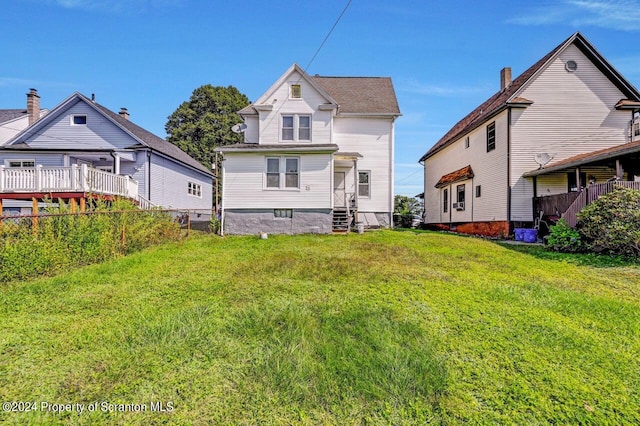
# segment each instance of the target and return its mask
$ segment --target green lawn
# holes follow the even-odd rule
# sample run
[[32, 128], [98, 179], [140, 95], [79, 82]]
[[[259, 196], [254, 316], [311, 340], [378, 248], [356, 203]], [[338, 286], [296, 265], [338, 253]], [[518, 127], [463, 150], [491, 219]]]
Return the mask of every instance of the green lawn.
[[[0, 412], [0, 423], [29, 424], [426, 424], [491, 423], [502, 424], [640, 424], [640, 266], [582, 256], [549, 255], [539, 249], [507, 246], [488, 241], [435, 233], [382, 231], [350, 236], [232, 237], [199, 236], [51, 278], [0, 285], [0, 400], [30, 402], [14, 409], [38, 408], [28, 413]], [[45, 403], [52, 409], [84, 408], [84, 412], [47, 413]], [[67, 408], [53, 404], [78, 404]]]

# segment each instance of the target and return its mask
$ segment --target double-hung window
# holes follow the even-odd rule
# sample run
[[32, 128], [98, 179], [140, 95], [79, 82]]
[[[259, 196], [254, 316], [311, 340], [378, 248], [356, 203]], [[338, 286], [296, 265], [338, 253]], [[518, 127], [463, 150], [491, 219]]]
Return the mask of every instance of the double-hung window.
[[449, 192], [448, 188], [445, 188], [443, 191], [443, 212], [446, 213], [448, 212], [449, 202]]
[[282, 141], [311, 141], [311, 115], [282, 115], [282, 131], [281, 135]]
[[370, 190], [370, 177], [371, 171], [358, 171], [358, 196], [360, 197], [369, 198], [371, 193]]
[[266, 169], [265, 188], [272, 189], [296, 189], [300, 188], [299, 157], [267, 157], [266, 162]]
[[486, 129], [487, 139], [487, 152], [489, 152], [495, 149], [496, 136], [495, 129], [495, 122], [493, 122], [488, 125]]

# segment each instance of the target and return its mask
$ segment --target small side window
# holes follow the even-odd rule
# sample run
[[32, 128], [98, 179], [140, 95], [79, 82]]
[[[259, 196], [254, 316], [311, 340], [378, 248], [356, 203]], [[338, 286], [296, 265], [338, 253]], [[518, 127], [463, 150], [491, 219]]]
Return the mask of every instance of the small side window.
[[83, 114], [75, 114], [71, 116], [71, 124], [74, 125], [86, 125], [87, 123], [87, 116]]
[[291, 87], [291, 98], [297, 99], [301, 98], [301, 85], [299, 84], [292, 84]]

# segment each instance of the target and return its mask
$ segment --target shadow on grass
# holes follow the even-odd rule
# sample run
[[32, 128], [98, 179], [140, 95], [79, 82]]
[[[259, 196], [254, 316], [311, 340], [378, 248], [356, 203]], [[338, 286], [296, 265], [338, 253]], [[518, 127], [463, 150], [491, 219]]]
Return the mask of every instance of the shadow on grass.
[[561, 253], [549, 250], [542, 246], [538, 245], [514, 244], [510, 244], [500, 241], [495, 243], [507, 249], [521, 253], [533, 256], [540, 259], [558, 261], [563, 261], [582, 266], [588, 266], [602, 268], [629, 266], [640, 266], [640, 260], [618, 256], [594, 254], [595, 253]]
[[509, 243], [502, 240], [496, 240], [488, 238], [464, 234], [457, 234], [453, 232], [448, 232], [428, 230], [400, 228], [395, 228], [393, 231], [417, 233], [426, 233], [448, 235], [456, 235], [465, 238], [477, 238], [493, 242], [500, 246], [509, 250], [532, 256], [540, 259], [556, 261], [562, 261], [582, 266], [588, 266], [600, 268], [621, 267], [627, 266], [640, 267], [640, 259], [631, 258], [619, 256], [589, 253], [562, 253], [548, 250], [542, 245], [515, 244]]

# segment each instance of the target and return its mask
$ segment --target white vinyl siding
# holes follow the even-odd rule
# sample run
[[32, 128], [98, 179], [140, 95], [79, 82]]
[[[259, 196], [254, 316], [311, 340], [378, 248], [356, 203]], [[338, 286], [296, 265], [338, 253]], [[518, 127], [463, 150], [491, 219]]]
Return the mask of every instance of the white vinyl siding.
[[[536, 154], [545, 153], [553, 155], [552, 163], [572, 156], [622, 144], [629, 141], [628, 128], [631, 117], [629, 111], [615, 111], [615, 104], [625, 96], [574, 46], [570, 46], [519, 95], [534, 103], [524, 110], [514, 110], [512, 114], [511, 145], [512, 167], [511, 171], [512, 199], [512, 221], [533, 221], [531, 203], [533, 192], [532, 179], [523, 179], [522, 174], [540, 167], [534, 160]], [[538, 195], [546, 195], [548, 190], [566, 192], [566, 175], [562, 187], [553, 185], [548, 188], [540, 185], [548, 178], [538, 177]], [[574, 60], [578, 66], [576, 72], [567, 72], [564, 64], [569, 60]]]
[[[151, 154], [150, 201], [157, 205], [169, 208], [196, 209], [211, 209], [213, 204], [212, 195], [212, 178], [181, 165], [172, 160], [160, 155], [155, 154]], [[188, 193], [188, 183], [191, 182], [201, 185], [201, 198]]]
[[[111, 149], [118, 148], [123, 149], [138, 144], [138, 141], [119, 128], [84, 102], [79, 101], [63, 113], [53, 119], [52, 123], [47, 127], [46, 132], [39, 132], [29, 137], [29, 145], [31, 149], [50, 149], [53, 145], [57, 149]], [[72, 119], [73, 115], [86, 115], [89, 125], [72, 125]]]
[[257, 141], [261, 144], [272, 144], [282, 140], [292, 142], [291, 138], [283, 140], [282, 127], [282, 116], [310, 116], [309, 134], [307, 139], [303, 129], [302, 140], [299, 133], [294, 132], [293, 142], [300, 141], [306, 143], [316, 143], [325, 144], [332, 143], [331, 126], [332, 111], [319, 111], [319, 105], [327, 103], [327, 99], [306, 82], [298, 73], [294, 72], [289, 77], [289, 81], [300, 82], [303, 97], [298, 99], [290, 99], [290, 84], [285, 82], [271, 94], [269, 103], [273, 103], [273, 109], [269, 111], [259, 111], [258, 127], [257, 131], [252, 123], [247, 121], [248, 129], [247, 140], [251, 142]]
[[223, 188], [225, 209], [293, 209], [297, 208], [308, 209], [320, 208], [325, 209], [331, 208], [333, 194], [332, 187], [332, 177], [331, 154], [325, 153], [300, 155], [298, 164], [299, 170], [299, 190], [278, 190], [266, 189], [264, 183], [266, 167], [265, 155], [234, 153], [225, 153]]
[[[392, 170], [393, 148], [391, 139], [393, 134], [393, 123], [390, 119], [386, 120], [369, 118], [345, 118], [335, 117], [334, 122], [335, 142], [339, 145], [340, 151], [358, 153], [363, 156], [357, 160], [357, 170], [370, 171], [370, 198], [359, 197], [358, 208], [360, 212], [392, 212], [393, 184]], [[347, 183], [351, 178], [347, 177]], [[348, 187], [346, 192], [350, 192]]]
[[[467, 135], [462, 135], [460, 139], [425, 161], [425, 215], [427, 223], [438, 223], [480, 221], [486, 222], [507, 220], [507, 196], [508, 192], [507, 171], [507, 111], [489, 119], [489, 120]], [[456, 182], [449, 186], [449, 208], [456, 200], [456, 185], [466, 184], [465, 211], [459, 211], [450, 208], [450, 212], [444, 212], [442, 204], [442, 190], [434, 187], [439, 179], [443, 176], [460, 169], [470, 164], [475, 178], [460, 182]], [[486, 138], [487, 134], [486, 127], [490, 122], [495, 122], [495, 149], [486, 153], [487, 142]], [[470, 191], [476, 185], [482, 186], [482, 197], [478, 198], [472, 197]], [[466, 148], [466, 136], [469, 136], [469, 147]]]

